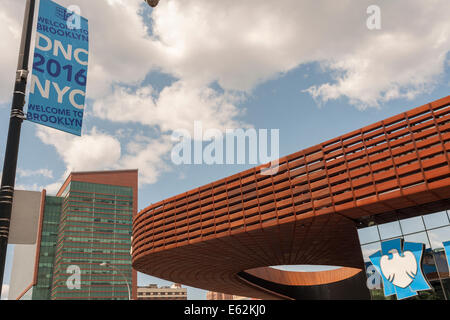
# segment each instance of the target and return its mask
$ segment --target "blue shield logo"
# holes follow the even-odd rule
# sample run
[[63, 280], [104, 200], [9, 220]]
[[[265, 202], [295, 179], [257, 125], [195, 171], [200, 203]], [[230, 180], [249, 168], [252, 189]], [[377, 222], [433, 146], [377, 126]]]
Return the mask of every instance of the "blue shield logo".
[[377, 252], [369, 257], [372, 263], [382, 277], [384, 288], [384, 292], [385, 296], [390, 296], [395, 294], [399, 300], [411, 297], [416, 296], [418, 291], [431, 290], [431, 287], [423, 274], [421, 265], [422, 257], [425, 245], [423, 243], [405, 242], [401, 239], [395, 239], [382, 242], [381, 244], [382, 250]]

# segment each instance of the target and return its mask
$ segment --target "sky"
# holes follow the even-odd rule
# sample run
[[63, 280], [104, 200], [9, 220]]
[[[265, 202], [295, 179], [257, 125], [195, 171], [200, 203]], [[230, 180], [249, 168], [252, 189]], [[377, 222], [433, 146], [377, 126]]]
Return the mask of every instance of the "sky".
[[[176, 143], [171, 134], [182, 129], [194, 133], [194, 122], [201, 122], [204, 129], [220, 130], [244, 128], [279, 129], [279, 155], [284, 156], [448, 95], [450, 84], [450, 2], [446, 0], [339, 0], [282, 0], [276, 1], [162, 0], [154, 10], [139, 0], [56, 0], [62, 6], [79, 5], [82, 15], [89, 20], [90, 48], [86, 106], [82, 137], [74, 136], [25, 121], [22, 130], [16, 185], [16, 189], [33, 190], [46, 189], [50, 194], [55, 193], [70, 171], [139, 169], [139, 210], [153, 203], [252, 167], [250, 163], [229, 165], [188, 164], [176, 165], [171, 161], [171, 153]], [[0, 15], [0, 136], [0, 162], [3, 159], [25, 1], [2, 0]], [[380, 9], [379, 28], [368, 28], [368, 22], [375, 16], [367, 9], [374, 4]], [[148, 276], [139, 275], [139, 285], [152, 283], [171, 284]], [[204, 291], [189, 289], [192, 298], [204, 298]]]

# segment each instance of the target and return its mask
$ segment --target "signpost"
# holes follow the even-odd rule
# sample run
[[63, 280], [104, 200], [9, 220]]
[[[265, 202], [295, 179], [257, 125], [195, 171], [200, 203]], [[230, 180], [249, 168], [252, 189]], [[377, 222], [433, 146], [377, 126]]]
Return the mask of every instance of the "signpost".
[[88, 21], [80, 16], [80, 12], [75, 12], [76, 7], [69, 10], [49, 0], [40, 0], [39, 14], [37, 26], [36, 43], [31, 80], [29, 101], [26, 118], [23, 109], [25, 102], [31, 41], [36, 0], [26, 0], [26, 6], [11, 112], [0, 191], [0, 293], [2, 288], [9, 234], [20, 138], [22, 122], [26, 120], [67, 132], [77, 135], [81, 135], [86, 90], [89, 40]]

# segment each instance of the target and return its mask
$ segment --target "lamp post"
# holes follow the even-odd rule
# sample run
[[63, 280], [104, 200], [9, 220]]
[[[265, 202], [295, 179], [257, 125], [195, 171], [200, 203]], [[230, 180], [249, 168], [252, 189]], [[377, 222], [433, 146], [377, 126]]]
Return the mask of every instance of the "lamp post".
[[122, 273], [116, 268], [112, 265], [106, 262], [104, 262], [99, 265], [105, 267], [110, 267], [111, 269], [115, 271], [122, 276], [126, 284], [128, 290], [128, 294], [129, 300], [133, 300], [131, 298], [131, 292], [129, 284], [126, 278], [123, 273]]
[[148, 5], [152, 7], [156, 7], [158, 4], [160, 0], [144, 0]]
[[[126, 278], [123, 273], [122, 273], [116, 268], [112, 265], [106, 262], [104, 262], [100, 264], [100, 266], [107, 267], [109, 267], [115, 271], [122, 276], [125, 282], [127, 287], [129, 300], [133, 300], [131, 298], [131, 292], [129, 284]], [[149, 6], [153, 8], [157, 6], [160, 0], [144, 0]]]
[[5, 153], [3, 171], [0, 190], [0, 293], [2, 290], [3, 278], [5, 265], [9, 234], [15, 183], [20, 136], [22, 123], [25, 118], [23, 110], [25, 103], [25, 96], [28, 74], [28, 68], [32, 31], [35, 6], [35, 0], [27, 0], [23, 25], [19, 55], [14, 88], [9, 127]]
[[[35, 6], [36, 0], [26, 0], [26, 4], [19, 55], [15, 81], [8, 134], [6, 146], [0, 192], [0, 293], [2, 292], [2, 288], [5, 265], [10, 227], [11, 215], [13, 200], [19, 148], [21, 129], [22, 123], [25, 118], [24, 111], [27, 81], [29, 72], [28, 68], [31, 42]], [[144, 0], [149, 6], [154, 7], [158, 6], [159, 0]]]

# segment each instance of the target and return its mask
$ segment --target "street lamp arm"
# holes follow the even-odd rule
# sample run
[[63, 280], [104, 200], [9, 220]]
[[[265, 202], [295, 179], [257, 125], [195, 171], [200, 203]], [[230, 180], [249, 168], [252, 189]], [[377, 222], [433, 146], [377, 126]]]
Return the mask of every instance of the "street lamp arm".
[[129, 300], [131, 300], [131, 292], [130, 287], [128, 281], [124, 275], [124, 274], [119, 271], [118, 269], [113, 266], [111, 266], [113, 270], [115, 270], [124, 280], [127, 286], [128, 292]]
[[131, 298], [131, 291], [127, 278], [126, 279], [125, 275], [112, 265], [108, 263], [102, 263], [99, 265], [109, 267], [113, 270], [117, 272], [123, 279], [126, 284], [127, 287], [129, 300], [133, 300]]

